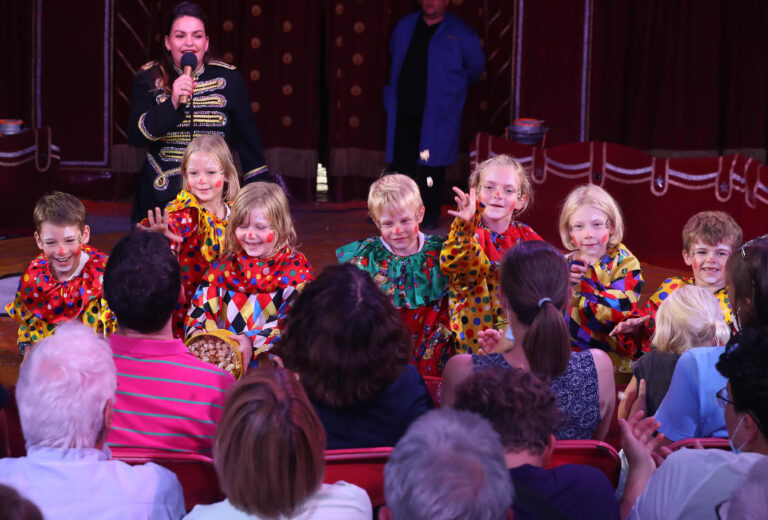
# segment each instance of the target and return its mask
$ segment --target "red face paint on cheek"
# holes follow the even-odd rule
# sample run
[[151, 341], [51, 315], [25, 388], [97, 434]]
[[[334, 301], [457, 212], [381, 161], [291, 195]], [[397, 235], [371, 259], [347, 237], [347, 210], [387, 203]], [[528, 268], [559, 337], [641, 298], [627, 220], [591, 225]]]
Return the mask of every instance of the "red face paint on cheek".
[[413, 232], [414, 234], [418, 234], [419, 230], [419, 228], [418, 224], [414, 226]]
[[693, 269], [696, 271], [700, 270], [701, 264], [698, 260], [694, 258], [693, 263]]
[[269, 232], [266, 237], [266, 242], [268, 243], [272, 243], [274, 240], [274, 234], [273, 232]]
[[607, 234], [601, 238], [601, 242], [605, 244], [606, 243], [607, 243], [609, 237]]
[[573, 241], [575, 247], [579, 247], [577, 246], [579, 245], [577, 239], [574, 237], [572, 237], [572, 241]]
[[216, 188], [221, 188], [223, 185], [223, 180], [219, 180], [215, 185]]

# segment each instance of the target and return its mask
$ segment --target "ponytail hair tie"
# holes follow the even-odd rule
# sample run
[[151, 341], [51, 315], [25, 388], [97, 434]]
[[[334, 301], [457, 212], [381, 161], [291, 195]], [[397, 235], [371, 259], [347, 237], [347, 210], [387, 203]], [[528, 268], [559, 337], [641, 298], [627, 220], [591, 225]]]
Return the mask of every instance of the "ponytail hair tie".
[[544, 303], [549, 302], [551, 303], [551, 299], [547, 297], [543, 297], [545, 298], [541, 298], [538, 302], [538, 307], [541, 308]]

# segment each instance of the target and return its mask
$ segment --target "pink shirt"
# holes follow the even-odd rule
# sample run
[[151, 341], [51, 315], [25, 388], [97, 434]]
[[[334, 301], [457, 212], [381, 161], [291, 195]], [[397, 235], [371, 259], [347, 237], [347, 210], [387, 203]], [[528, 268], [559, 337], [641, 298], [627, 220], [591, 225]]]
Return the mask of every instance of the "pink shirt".
[[196, 452], [210, 455], [216, 426], [221, 417], [226, 394], [235, 381], [233, 376], [214, 365], [199, 360], [189, 353], [182, 341], [177, 339], [167, 341], [130, 338], [114, 333], [110, 338], [117, 375], [118, 386], [114, 406], [113, 424], [107, 440], [108, 446], [120, 446], [163, 449], [178, 452]]

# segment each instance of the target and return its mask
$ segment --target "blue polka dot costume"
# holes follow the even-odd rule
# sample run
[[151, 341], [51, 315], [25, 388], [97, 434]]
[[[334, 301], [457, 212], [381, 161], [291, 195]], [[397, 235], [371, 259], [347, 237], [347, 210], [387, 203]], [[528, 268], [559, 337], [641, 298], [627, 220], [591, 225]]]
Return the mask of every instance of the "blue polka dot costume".
[[[212, 262], [219, 259], [223, 254], [223, 239], [229, 216], [229, 206], [227, 206], [227, 216], [222, 219], [218, 218], [199, 203], [195, 196], [184, 189], [166, 207], [170, 231], [181, 236], [184, 240], [180, 243], [172, 242], [171, 247], [180, 262], [184, 300], [177, 303], [173, 318], [174, 337], [183, 337], [184, 325], [190, 302], [204, 274]], [[142, 223], [148, 226], [148, 220], [144, 219]]]
[[244, 334], [252, 338], [255, 356], [258, 348], [265, 347], [262, 351], [268, 350], [279, 336], [281, 327], [299, 293], [306, 283], [314, 279], [314, 273], [311, 265], [303, 254], [286, 247], [271, 258], [252, 258], [243, 253], [232, 255], [222, 260], [213, 262], [203, 278], [192, 300], [186, 320], [185, 335], [190, 336], [197, 331], [226, 329], [235, 334]]

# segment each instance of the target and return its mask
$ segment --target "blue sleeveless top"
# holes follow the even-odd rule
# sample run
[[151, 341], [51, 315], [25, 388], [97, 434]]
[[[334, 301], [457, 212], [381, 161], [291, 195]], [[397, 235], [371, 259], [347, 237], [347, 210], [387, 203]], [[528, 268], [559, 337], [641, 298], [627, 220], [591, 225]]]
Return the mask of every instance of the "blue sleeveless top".
[[[557, 405], [565, 419], [555, 435], [557, 439], [591, 439], [601, 421], [597, 370], [591, 353], [587, 350], [572, 353], [565, 374], [551, 380], [549, 386], [555, 397]], [[516, 369], [507, 363], [502, 354], [498, 353], [492, 353], [486, 356], [473, 354], [472, 358], [473, 370], [479, 370], [492, 367], [499, 367], [507, 369]]]

